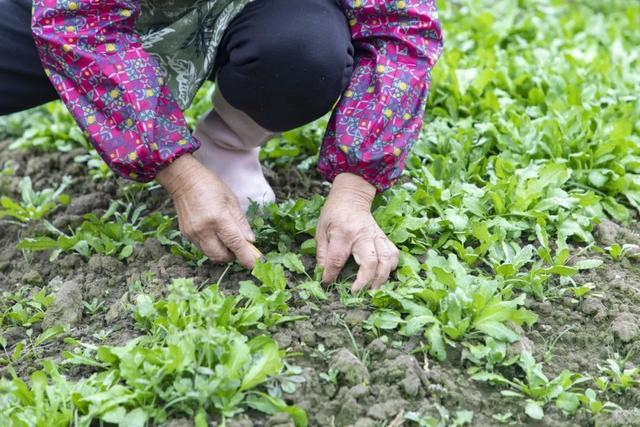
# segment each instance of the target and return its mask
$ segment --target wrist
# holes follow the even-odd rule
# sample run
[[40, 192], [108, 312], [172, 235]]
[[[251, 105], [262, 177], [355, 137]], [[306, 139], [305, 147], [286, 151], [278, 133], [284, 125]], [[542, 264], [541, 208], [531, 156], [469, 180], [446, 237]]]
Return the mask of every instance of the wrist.
[[341, 173], [335, 177], [330, 193], [330, 196], [341, 198], [354, 205], [366, 208], [369, 211], [376, 193], [376, 188], [362, 177], [351, 173]]
[[156, 177], [157, 182], [172, 196], [174, 196], [186, 187], [191, 185], [191, 177], [196, 169], [199, 165], [199, 162], [190, 154], [185, 154], [174, 161], [158, 173]]

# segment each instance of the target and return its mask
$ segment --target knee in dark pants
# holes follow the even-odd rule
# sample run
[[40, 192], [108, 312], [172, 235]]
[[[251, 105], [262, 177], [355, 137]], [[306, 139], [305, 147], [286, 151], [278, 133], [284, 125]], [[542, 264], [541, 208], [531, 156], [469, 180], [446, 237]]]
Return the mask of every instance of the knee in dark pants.
[[353, 68], [353, 50], [347, 19], [334, 0], [258, 0], [248, 6], [232, 24], [226, 35], [222, 45], [224, 62], [218, 69], [218, 81], [221, 91], [231, 105], [244, 111], [263, 127], [273, 131], [289, 130], [314, 120], [329, 112], [349, 82]]

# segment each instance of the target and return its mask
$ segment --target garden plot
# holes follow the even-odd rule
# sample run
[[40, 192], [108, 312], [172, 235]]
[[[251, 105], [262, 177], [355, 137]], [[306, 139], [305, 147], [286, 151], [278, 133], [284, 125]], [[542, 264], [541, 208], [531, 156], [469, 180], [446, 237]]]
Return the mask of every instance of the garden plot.
[[[375, 200], [375, 218], [402, 252], [399, 270], [382, 290], [351, 295], [348, 291], [356, 266], [350, 265], [336, 284], [326, 287], [318, 283], [313, 235], [327, 187], [313, 170], [324, 124], [322, 120], [270, 142], [261, 154], [280, 203], [250, 217], [266, 261], [250, 273], [235, 265], [214, 266], [178, 234], [170, 199], [159, 186], [117, 180], [89, 147], [63, 108], [56, 103], [0, 120], [0, 426], [103, 425], [352, 426], [521, 426], [634, 426], [640, 424], [640, 227], [637, 220], [640, 201], [640, 4], [626, 1], [529, 2], [471, 0], [440, 5], [446, 38], [446, 52], [435, 70], [425, 129], [400, 184]], [[206, 87], [187, 115], [191, 124], [209, 107]]]

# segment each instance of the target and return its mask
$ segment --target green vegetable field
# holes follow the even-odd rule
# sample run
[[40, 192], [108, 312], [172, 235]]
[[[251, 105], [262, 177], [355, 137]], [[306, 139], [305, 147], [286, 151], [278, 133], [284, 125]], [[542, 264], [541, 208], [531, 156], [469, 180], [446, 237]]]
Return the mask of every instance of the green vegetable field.
[[[227, 427], [342, 426], [640, 426], [640, 2], [633, 0], [439, 0], [446, 50], [435, 68], [423, 134], [415, 145], [400, 183], [377, 198], [374, 207], [377, 222], [401, 251], [399, 268], [380, 290], [349, 292], [357, 267], [352, 260], [335, 285], [323, 286], [315, 262], [315, 228], [328, 186], [314, 169], [327, 118], [268, 142], [261, 158], [280, 202], [249, 214], [264, 259], [251, 273], [236, 264], [213, 265], [179, 233], [171, 200], [159, 185], [127, 182], [113, 176], [59, 102], [0, 119], [0, 427], [114, 426]], [[186, 115], [191, 126], [210, 106], [207, 85]]]

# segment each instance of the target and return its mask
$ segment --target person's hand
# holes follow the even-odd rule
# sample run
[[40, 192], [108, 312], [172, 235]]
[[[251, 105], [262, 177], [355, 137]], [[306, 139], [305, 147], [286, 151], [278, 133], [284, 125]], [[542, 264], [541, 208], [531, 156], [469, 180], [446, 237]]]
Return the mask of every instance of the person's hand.
[[263, 254], [250, 243], [255, 241], [255, 237], [243, 212], [239, 206], [238, 200], [225, 184], [191, 155], [186, 155], [179, 158], [159, 173], [156, 179], [172, 196], [178, 216], [180, 231], [210, 259], [214, 262], [227, 262], [237, 258], [239, 263], [250, 269]]
[[369, 286], [376, 289], [386, 282], [391, 272], [397, 268], [399, 251], [387, 237], [377, 224], [371, 213], [371, 206], [375, 193], [375, 188], [361, 177], [351, 174], [345, 173], [337, 176], [321, 213], [316, 233], [317, 249], [317, 263], [324, 268], [322, 281], [326, 283], [334, 282], [352, 253], [359, 268], [357, 277], [352, 286], [352, 292], [356, 292]]

